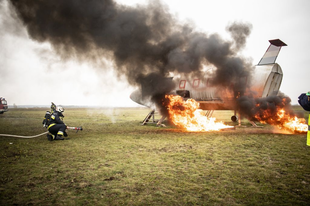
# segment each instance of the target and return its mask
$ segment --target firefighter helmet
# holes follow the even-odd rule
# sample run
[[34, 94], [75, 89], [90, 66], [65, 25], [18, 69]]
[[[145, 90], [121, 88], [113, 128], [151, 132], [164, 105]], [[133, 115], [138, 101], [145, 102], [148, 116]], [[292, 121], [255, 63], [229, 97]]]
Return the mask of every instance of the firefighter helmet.
[[64, 112], [64, 108], [60, 105], [59, 105], [57, 106], [56, 107], [56, 111], [61, 113]]

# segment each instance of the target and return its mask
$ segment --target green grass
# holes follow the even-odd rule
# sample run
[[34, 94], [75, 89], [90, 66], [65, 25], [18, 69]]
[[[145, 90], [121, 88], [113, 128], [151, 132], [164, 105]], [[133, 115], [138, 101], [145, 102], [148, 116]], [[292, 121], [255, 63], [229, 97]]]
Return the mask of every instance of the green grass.
[[[120, 109], [66, 109], [64, 121], [70, 126], [83, 126], [84, 130], [77, 133], [68, 130], [68, 140], [48, 142], [46, 136], [29, 139], [6, 137], [0, 137], [1, 172], [0, 177], [0, 205], [310, 205], [310, 147], [306, 146], [306, 134], [283, 134], [273, 132], [272, 127], [267, 125], [256, 129], [250, 127], [245, 119], [242, 124], [248, 126], [226, 131], [205, 133], [191, 132], [184, 132], [172, 126], [158, 127], [151, 125], [141, 126], [140, 123], [149, 111], [142, 108]], [[0, 116], [0, 134], [34, 135], [45, 132], [41, 125], [46, 109], [13, 109]], [[234, 125], [229, 121], [232, 112], [216, 111], [215, 116], [228, 124]]]

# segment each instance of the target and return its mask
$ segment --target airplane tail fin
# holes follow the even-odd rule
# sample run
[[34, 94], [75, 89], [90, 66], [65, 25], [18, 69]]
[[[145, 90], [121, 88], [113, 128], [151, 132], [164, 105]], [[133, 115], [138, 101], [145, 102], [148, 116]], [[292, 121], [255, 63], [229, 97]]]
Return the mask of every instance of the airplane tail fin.
[[287, 46], [287, 44], [286, 44], [279, 39], [275, 39], [273, 40], [269, 40], [270, 44], [270, 45], [264, 55], [259, 62], [258, 65], [264, 65], [271, 64], [275, 63], [277, 57], [280, 51], [282, 46]]

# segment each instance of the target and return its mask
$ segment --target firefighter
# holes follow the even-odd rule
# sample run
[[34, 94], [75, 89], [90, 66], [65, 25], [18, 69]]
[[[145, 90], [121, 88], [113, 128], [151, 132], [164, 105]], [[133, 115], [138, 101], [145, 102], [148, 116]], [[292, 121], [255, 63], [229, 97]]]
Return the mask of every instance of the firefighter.
[[64, 109], [61, 105], [57, 106], [52, 114], [50, 119], [50, 123], [48, 127], [48, 130], [50, 134], [47, 135], [47, 137], [49, 141], [58, 140], [64, 140], [63, 136], [67, 136], [67, 133], [64, 131], [68, 128], [67, 127], [62, 120], [64, 118], [63, 111], [64, 113]]
[[[298, 98], [298, 102], [303, 109], [310, 112], [310, 96], [310, 91], [306, 93], [302, 93]], [[308, 120], [308, 124], [307, 141], [307, 145], [310, 146], [310, 113], [309, 114]]]
[[310, 111], [310, 91], [306, 93], [302, 93], [298, 98], [298, 103], [302, 106], [304, 110], [309, 111]]
[[51, 113], [50, 111], [46, 111], [46, 113], [43, 120], [42, 125], [43, 123], [43, 127], [47, 128], [48, 127], [50, 123]]

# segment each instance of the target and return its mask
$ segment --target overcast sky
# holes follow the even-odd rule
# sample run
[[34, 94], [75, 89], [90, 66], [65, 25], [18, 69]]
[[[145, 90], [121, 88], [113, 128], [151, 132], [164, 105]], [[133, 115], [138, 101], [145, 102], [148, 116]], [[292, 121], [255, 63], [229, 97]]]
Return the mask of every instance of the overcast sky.
[[[13, 19], [8, 9], [6, 0], [0, 0], [0, 43], [1, 47], [0, 66], [0, 96], [5, 97], [10, 105], [49, 105], [53, 100], [56, 104], [69, 105], [87, 105], [110, 106], [138, 106], [128, 98], [130, 94], [134, 89], [123, 79], [117, 79], [113, 70], [102, 70], [86, 63], [73, 61], [63, 62], [53, 51], [48, 43], [41, 44], [30, 39], [24, 27]], [[161, 0], [164, 4], [168, 5], [169, 11], [178, 18], [180, 22], [191, 22], [197, 30], [209, 34], [218, 33], [225, 39], [231, 38], [226, 29], [228, 24], [236, 21], [252, 24], [252, 31], [243, 50], [242, 55], [253, 59], [253, 65], [257, 64], [269, 45], [268, 40], [279, 38], [289, 46], [282, 48], [276, 62], [282, 67], [284, 76], [280, 90], [292, 99], [292, 104], [296, 104], [299, 95], [310, 90], [310, 70], [309, 66], [310, 32], [310, 0], [233, 0], [211, 0], [193, 0], [189, 1], [171, 0]], [[116, 0], [120, 4], [126, 4], [134, 7], [138, 4], [147, 4], [146, 0]]]

